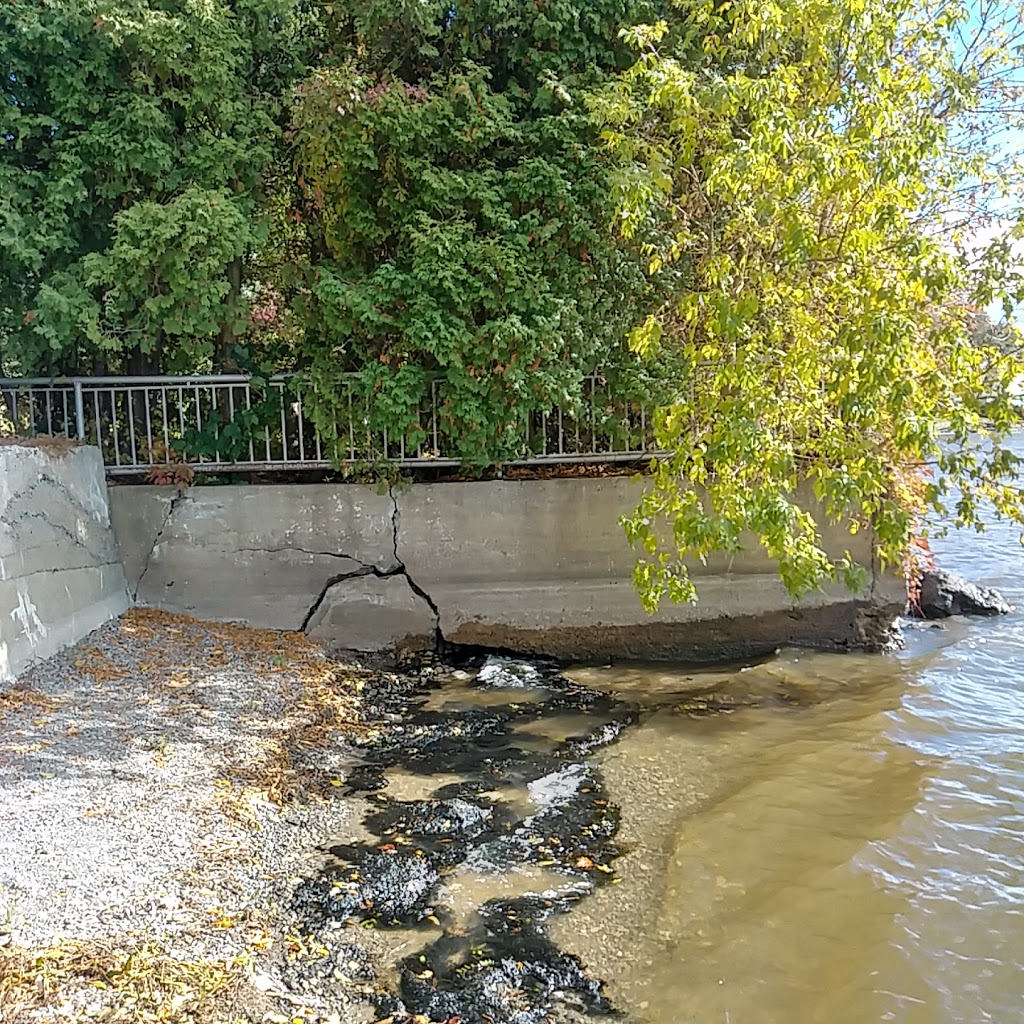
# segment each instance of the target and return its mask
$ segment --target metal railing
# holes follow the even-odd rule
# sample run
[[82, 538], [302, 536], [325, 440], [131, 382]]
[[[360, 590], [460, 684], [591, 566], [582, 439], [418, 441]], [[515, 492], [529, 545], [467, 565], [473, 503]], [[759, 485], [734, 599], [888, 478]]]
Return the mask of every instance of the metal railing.
[[[289, 377], [279, 375], [257, 385], [244, 375], [42, 378], [0, 378], [0, 437], [45, 435], [78, 439], [99, 447], [110, 474], [135, 474], [180, 458], [202, 472], [320, 469], [385, 461], [402, 467], [457, 466], [462, 461], [444, 429], [439, 380], [433, 382], [417, 417], [416, 441], [369, 427], [372, 419], [353, 378], [340, 407], [348, 412], [323, 436], [304, 409], [301, 389], [292, 389]], [[518, 455], [504, 464], [630, 461], [657, 453], [651, 430], [651, 410], [641, 403], [618, 400], [597, 374], [584, 380], [582, 398], [575, 408], [532, 414], [521, 435]]]

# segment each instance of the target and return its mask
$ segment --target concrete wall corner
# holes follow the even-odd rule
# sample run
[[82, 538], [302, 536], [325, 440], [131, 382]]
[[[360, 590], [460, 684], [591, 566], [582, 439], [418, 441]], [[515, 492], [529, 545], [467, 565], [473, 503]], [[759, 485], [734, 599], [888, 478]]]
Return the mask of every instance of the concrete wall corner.
[[8, 683], [33, 663], [76, 641], [129, 607], [130, 599], [110, 520], [103, 463], [99, 450], [84, 445], [67, 452], [48, 451], [40, 446], [0, 445], [0, 684]]

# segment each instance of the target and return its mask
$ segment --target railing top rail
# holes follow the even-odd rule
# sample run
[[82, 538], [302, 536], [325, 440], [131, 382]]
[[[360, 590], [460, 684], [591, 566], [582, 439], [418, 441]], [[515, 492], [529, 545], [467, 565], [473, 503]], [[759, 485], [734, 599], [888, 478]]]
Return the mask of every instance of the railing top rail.
[[[0, 388], [25, 387], [72, 387], [77, 383], [91, 387], [128, 386], [150, 387], [155, 386], [177, 386], [223, 384], [246, 384], [251, 382], [253, 376], [244, 374], [213, 374], [209, 375], [96, 376], [17, 378], [0, 378]], [[293, 374], [275, 374], [268, 379], [272, 382], [283, 382], [292, 378]]]
[[[47, 387], [72, 387], [78, 383], [86, 387], [135, 386], [175, 386], [245, 384], [250, 383], [254, 374], [232, 374], [180, 375], [155, 375], [73, 376], [0, 378], [0, 388]], [[295, 377], [298, 373], [276, 373], [267, 378], [270, 382], [279, 383], [287, 381]], [[606, 379], [602, 373], [596, 371], [584, 376], [584, 380], [602, 382]], [[355, 371], [345, 371], [342, 376], [354, 378], [359, 376]], [[438, 371], [430, 376], [442, 379], [443, 373]]]

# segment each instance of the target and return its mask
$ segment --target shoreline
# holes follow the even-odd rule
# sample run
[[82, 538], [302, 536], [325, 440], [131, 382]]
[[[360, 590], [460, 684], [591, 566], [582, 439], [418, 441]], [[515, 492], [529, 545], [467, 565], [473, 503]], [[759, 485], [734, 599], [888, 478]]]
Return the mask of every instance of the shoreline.
[[0, 788], [0, 977], [0, 1022], [14, 1024], [104, 1019], [142, 1021], [162, 1015], [195, 1024], [412, 1022], [557, 1019], [578, 1024], [608, 1010], [599, 982], [546, 938], [545, 922], [612, 877], [617, 819], [585, 757], [632, 719], [629, 708], [546, 669], [495, 660], [490, 677], [425, 664], [397, 674], [331, 660], [302, 635], [253, 630], [150, 611], [131, 611], [25, 674], [0, 694]]

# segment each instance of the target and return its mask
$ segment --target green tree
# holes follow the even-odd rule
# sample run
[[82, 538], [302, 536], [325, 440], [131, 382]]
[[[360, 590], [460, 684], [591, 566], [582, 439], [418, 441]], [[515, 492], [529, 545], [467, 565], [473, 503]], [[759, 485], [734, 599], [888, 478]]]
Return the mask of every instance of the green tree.
[[334, 7], [338, 58], [322, 66], [300, 88], [292, 132], [311, 248], [309, 288], [302, 298], [311, 411], [327, 434], [349, 415], [339, 373], [357, 371], [365, 401], [355, 415], [415, 443], [425, 437], [420, 409], [434, 386], [441, 412], [440, 429], [466, 462], [493, 463], [523, 454], [525, 420], [536, 410], [577, 401], [583, 376], [609, 358], [618, 359], [646, 286], [636, 258], [613, 236], [609, 154], [602, 148], [582, 97], [630, 62], [617, 33], [645, 11], [631, 0], [546, 0], [518, 5], [489, 0], [453, 5], [447, 0], [374, 0]]
[[5, 372], [69, 373], [103, 369], [184, 371], [222, 362], [246, 323], [245, 264], [267, 236], [260, 189], [266, 168], [280, 153], [281, 96], [305, 67], [304, 19], [295, 0], [12, 0], [0, 7], [0, 55], [5, 100], [0, 114], [0, 342]]
[[[643, 501], [625, 523], [630, 539], [645, 550], [634, 576], [646, 605], [697, 597], [683, 560], [738, 549], [751, 534], [777, 563], [785, 586], [796, 596], [839, 577], [855, 588], [865, 568], [823, 552], [815, 520], [794, 498], [799, 480], [810, 479], [828, 517], [857, 530], [874, 527], [881, 561], [898, 564], [924, 515], [951, 511], [959, 524], [980, 526], [983, 505], [1022, 520], [1020, 493], [1007, 477], [1016, 464], [1001, 442], [1018, 421], [1012, 391], [1024, 368], [1013, 346], [972, 338], [973, 311], [997, 298], [1018, 299], [1010, 252], [1018, 232], [1014, 193], [1021, 179], [1004, 146], [1019, 92], [1012, 79], [1020, 63], [1018, 13], [902, 0], [781, 0], [777, 2], [698, 0], [670, 8], [665, 20], [629, 32], [637, 63], [592, 104], [607, 144], [622, 162], [617, 195], [626, 235], [642, 241], [652, 277], [663, 281], [670, 294], [630, 335], [634, 350], [655, 363], [669, 354], [685, 369], [657, 422], [658, 438], [671, 457], [657, 465]], [[987, 209], [1003, 229], [982, 254], [967, 251]]]

